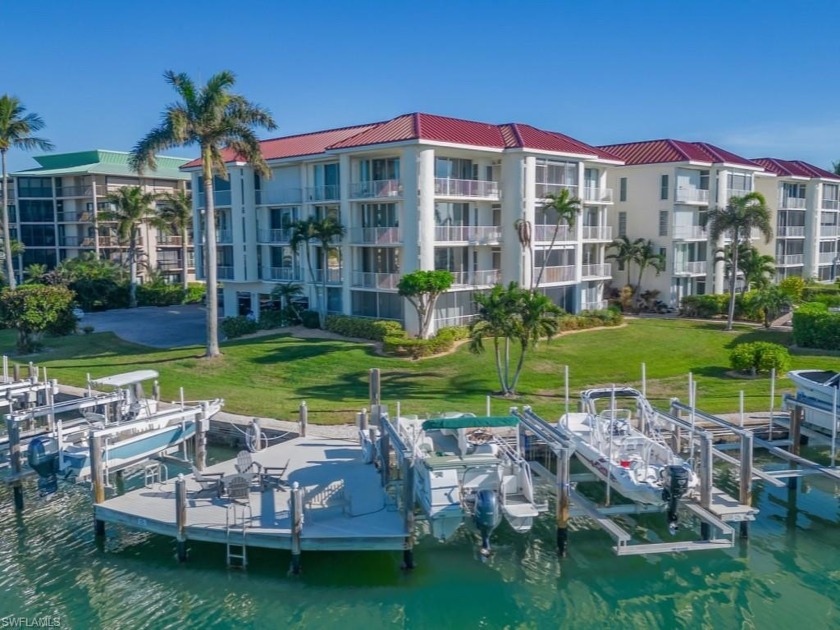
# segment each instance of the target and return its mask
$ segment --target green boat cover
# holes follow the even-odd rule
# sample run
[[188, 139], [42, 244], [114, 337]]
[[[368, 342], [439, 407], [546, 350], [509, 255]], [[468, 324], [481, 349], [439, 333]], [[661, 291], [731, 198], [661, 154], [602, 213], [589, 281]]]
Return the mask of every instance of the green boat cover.
[[487, 416], [483, 417], [463, 416], [462, 417], [442, 418], [435, 418], [424, 421], [421, 428], [425, 431], [436, 429], [455, 429], [468, 428], [491, 427], [514, 427], [518, 425], [519, 419], [512, 416]]

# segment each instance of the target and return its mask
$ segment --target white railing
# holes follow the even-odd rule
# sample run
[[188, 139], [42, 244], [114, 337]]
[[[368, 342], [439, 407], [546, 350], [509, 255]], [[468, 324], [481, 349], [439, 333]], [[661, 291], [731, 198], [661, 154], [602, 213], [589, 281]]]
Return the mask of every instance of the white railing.
[[299, 269], [294, 267], [269, 267], [269, 279], [279, 281], [301, 281], [301, 275]]
[[182, 237], [175, 235], [158, 235], [157, 240], [157, 244], [160, 246], [180, 246], [182, 243]]
[[470, 180], [443, 178], [435, 178], [435, 195], [439, 196], [499, 199], [499, 185], [497, 181], [479, 180]]
[[613, 203], [613, 192], [611, 188], [584, 187], [584, 200], [588, 202], [605, 203]]
[[781, 238], [804, 237], [805, 235], [805, 226], [780, 226], [777, 231], [777, 236]]
[[709, 204], [709, 191], [690, 187], [688, 188], [680, 187], [675, 190], [675, 203], [692, 203]]
[[707, 261], [686, 261], [675, 264], [674, 274], [683, 274], [694, 275], [705, 274], [707, 271]]
[[575, 229], [567, 225], [560, 225], [558, 229], [556, 225], [547, 225], [539, 224], [533, 226], [533, 231], [532, 238], [534, 243], [550, 243], [554, 237], [555, 229], [557, 229], [556, 242], [571, 241], [576, 240]]
[[[342, 281], [342, 269], [340, 268], [328, 268], [326, 271], [326, 284], [340, 284]], [[316, 269], [314, 272], [316, 282], [324, 282], [324, 271], [320, 269]]]
[[740, 189], [733, 189], [728, 189], [728, 198], [726, 199], [730, 199], [733, 197], [742, 197], [753, 192], [752, 190]]
[[612, 227], [604, 225], [598, 226], [588, 226], [584, 225], [582, 228], [582, 236], [583, 240], [608, 241], [612, 241]]
[[573, 197], [577, 196], [578, 185], [549, 183], [541, 183], [537, 182], [535, 192], [536, 198], [540, 199], [545, 198], [547, 194], [557, 194], [564, 189], [569, 190]]
[[592, 311], [603, 310], [607, 308], [608, 304], [606, 300], [597, 300], [599, 301], [581, 302], [581, 311]]
[[[214, 207], [223, 206], [231, 206], [231, 190], [226, 190], [224, 191], [214, 191]], [[198, 197], [198, 207], [205, 207], [205, 192], [199, 192]]]
[[56, 188], [56, 197], [75, 197], [92, 196], [92, 185], [84, 185], [82, 186], [64, 186]]
[[840, 226], [836, 225], [820, 225], [820, 238], [834, 238], [840, 236]]
[[387, 180], [377, 180], [362, 182], [355, 182], [351, 184], [350, 194], [352, 198], [387, 198], [400, 197], [403, 191], [401, 181], [396, 179], [391, 179]]
[[798, 198], [784, 195], [780, 195], [779, 205], [781, 209], [806, 209], [806, 198]]
[[833, 199], [828, 199], [824, 198], [822, 201], [822, 209], [827, 210], [836, 210], [840, 209], [840, 201]]
[[226, 279], [230, 280], [234, 279], [234, 266], [217, 266], [217, 277], [220, 279]]
[[289, 243], [291, 236], [291, 228], [282, 228], [280, 229], [262, 229], [258, 230], [258, 242], [263, 243]]
[[[575, 282], [575, 265], [569, 265], [567, 266], [549, 266], [545, 268], [542, 278], [541, 283], [550, 283]], [[534, 273], [534, 280], [538, 277], [541, 269], [539, 266], [535, 266]]]
[[357, 287], [382, 289], [387, 290], [392, 290], [396, 289], [401, 275], [397, 273], [386, 273], [364, 272], [354, 271], [352, 274], [352, 286]]
[[775, 266], [796, 266], [804, 264], [804, 254], [794, 254], [790, 255], [784, 255], [776, 257], [775, 262]]
[[491, 269], [489, 270], [481, 270], [457, 272], [451, 272], [454, 277], [453, 286], [491, 286], [500, 282], [501, 276], [500, 270]]
[[387, 245], [388, 244], [398, 244], [402, 242], [401, 232], [399, 227], [371, 227], [369, 228], [355, 228], [351, 230], [352, 238], [354, 243]]
[[92, 221], [93, 216], [91, 212], [85, 211], [66, 211], [58, 213], [58, 222], [88, 222]]
[[672, 227], [673, 239], [703, 239], [707, 238], [707, 233], [704, 227], [697, 225], [676, 225]]
[[485, 244], [488, 243], [497, 243], [501, 241], [501, 226], [447, 225], [445, 226], [435, 226], [435, 237], [436, 241], [449, 242], [465, 242]]
[[840, 254], [833, 252], [820, 252], [819, 257], [819, 264], [833, 264], [837, 259], [840, 263]]
[[216, 232], [216, 242], [222, 244], [229, 244], [233, 242], [232, 230], [226, 229], [218, 229]]
[[435, 320], [436, 329], [452, 326], [461, 326], [470, 324], [477, 316], [476, 314], [468, 314], [470, 315], [465, 315], [445, 317], [436, 317]]
[[611, 268], [610, 264], [605, 264], [586, 264], [582, 265], [582, 278], [603, 277], [611, 277]]
[[310, 187], [306, 189], [308, 201], [332, 201], [340, 199], [340, 187], [337, 185], [322, 185], [324, 186]]
[[280, 188], [282, 189], [265, 191], [259, 190], [255, 191], [255, 201], [257, 205], [276, 204], [283, 204], [300, 203], [302, 200], [302, 188]]

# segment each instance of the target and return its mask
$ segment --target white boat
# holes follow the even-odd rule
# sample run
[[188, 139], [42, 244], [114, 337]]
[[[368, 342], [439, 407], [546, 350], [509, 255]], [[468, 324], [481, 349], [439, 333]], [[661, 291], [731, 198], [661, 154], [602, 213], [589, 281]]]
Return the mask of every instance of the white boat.
[[[838, 423], [838, 416], [840, 416], [840, 373], [828, 370], [793, 370], [787, 374], [797, 387], [796, 399], [800, 400], [822, 408], [825, 410], [806, 409], [804, 421], [831, 433], [833, 423]], [[840, 432], [840, 423], [836, 428]]]
[[448, 413], [441, 417], [424, 420], [413, 417], [398, 417], [395, 424], [399, 436], [413, 453], [416, 500], [429, 520], [433, 535], [441, 541], [449, 540], [464, 522], [472, 520], [482, 536], [482, 553], [489, 553], [489, 536], [503, 517], [516, 532], [524, 533], [530, 530], [535, 517], [548, 507], [535, 502], [530, 469], [526, 461], [519, 455], [518, 447], [509, 443], [508, 438], [518, 444], [518, 419], [514, 417], [477, 417], [472, 414]]
[[[596, 477], [609, 484], [612, 489], [628, 499], [642, 504], [667, 506], [669, 525], [676, 527], [678, 501], [699, 487], [699, 479], [692, 469], [690, 463], [675, 454], [659, 435], [655, 412], [639, 391], [631, 388], [601, 388], [584, 391], [581, 395], [584, 411], [565, 414], [556, 427], [571, 440], [575, 447], [575, 455]], [[599, 410], [597, 402], [607, 400], [607, 408]]]

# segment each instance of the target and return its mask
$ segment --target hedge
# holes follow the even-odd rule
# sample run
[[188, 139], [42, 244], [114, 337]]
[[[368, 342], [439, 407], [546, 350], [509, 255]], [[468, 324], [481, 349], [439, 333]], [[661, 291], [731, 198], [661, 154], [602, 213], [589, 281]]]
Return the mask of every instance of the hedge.
[[768, 373], [775, 369], [777, 373], [787, 371], [790, 367], [791, 359], [788, 350], [782, 345], [766, 342], [752, 342], [737, 345], [730, 353], [730, 362], [733, 369], [743, 372], [758, 373]]
[[801, 305], [793, 314], [793, 341], [797, 346], [827, 350], [840, 350], [840, 312], [831, 312], [826, 304], [818, 302], [810, 302]]
[[386, 336], [404, 336], [405, 332], [401, 324], [391, 320], [377, 320], [341, 315], [327, 315], [324, 329], [342, 336], [379, 341], [383, 341]]
[[579, 315], [565, 314], [560, 317], [558, 331], [561, 332], [573, 330], [580, 330], [599, 327], [620, 325], [623, 321], [623, 316], [619, 308], [612, 307], [607, 309], [594, 311], [582, 311]]
[[402, 336], [396, 334], [385, 337], [383, 348], [385, 352], [399, 356], [409, 356], [414, 359], [425, 357], [448, 351], [454, 347], [455, 342], [469, 337], [469, 329], [464, 326], [442, 327], [431, 339], [422, 339], [406, 337], [404, 331]]
[[257, 321], [252, 320], [244, 316], [239, 316], [235, 317], [227, 317], [222, 320], [220, 324], [221, 329], [227, 339], [233, 339], [244, 335], [256, 333], [259, 329], [259, 325]]
[[[686, 296], [682, 298], [679, 312], [679, 316], [702, 319], [709, 319], [728, 316], [730, 296], [727, 292], [726, 294], [711, 294]], [[763, 321], [763, 310], [752, 305], [757, 291], [749, 291], [745, 293], [736, 293], [734, 318], [742, 320], [755, 321], [759, 322]]]

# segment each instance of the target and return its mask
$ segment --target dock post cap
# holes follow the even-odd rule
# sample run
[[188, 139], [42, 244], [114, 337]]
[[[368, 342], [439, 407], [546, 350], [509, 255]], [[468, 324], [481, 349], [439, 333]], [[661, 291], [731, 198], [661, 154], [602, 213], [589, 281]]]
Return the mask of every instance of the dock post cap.
[[183, 473], [179, 473], [177, 479], [178, 481], [182, 481], [184, 480], [184, 476]]
[[293, 490], [297, 490], [299, 487], [299, 482], [295, 481], [294, 483], [293, 481], [292, 488]]

